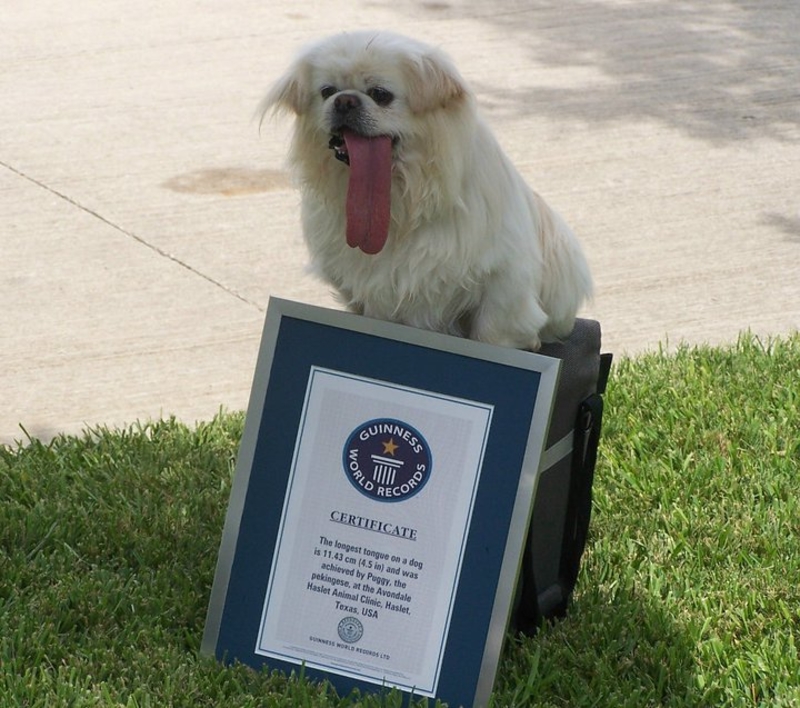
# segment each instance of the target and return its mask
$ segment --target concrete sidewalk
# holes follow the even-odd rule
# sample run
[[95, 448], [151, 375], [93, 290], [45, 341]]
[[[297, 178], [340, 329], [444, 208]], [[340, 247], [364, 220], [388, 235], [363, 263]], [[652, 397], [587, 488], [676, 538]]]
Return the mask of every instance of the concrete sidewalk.
[[174, 414], [189, 423], [246, 405], [268, 296], [273, 295], [333, 307], [327, 289], [303, 273], [305, 254], [298, 227], [298, 199], [282, 170], [290, 124], [265, 124], [260, 133], [252, 115], [261, 97], [301, 44], [320, 35], [355, 28], [391, 28], [441, 45], [454, 57], [507, 151], [533, 186], [564, 215], [585, 243], [597, 284], [597, 298], [585, 314], [601, 320], [608, 350], [633, 353], [667, 342], [728, 342], [746, 327], [764, 335], [789, 333], [800, 325], [800, 7], [796, 0], [766, 0], [756, 3], [599, 0], [519, 2], [335, 2], [304, 5], [288, 1], [172, 2], [34, 3], [6, 0], [0, 32], [0, 444], [25, 438], [19, 424], [36, 437]]

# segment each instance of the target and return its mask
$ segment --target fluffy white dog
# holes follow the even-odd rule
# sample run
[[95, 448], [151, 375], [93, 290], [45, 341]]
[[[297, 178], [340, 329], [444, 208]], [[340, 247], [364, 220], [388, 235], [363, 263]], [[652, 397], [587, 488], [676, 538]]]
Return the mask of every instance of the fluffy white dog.
[[591, 292], [591, 275], [577, 240], [561, 218], [529, 189], [477, 112], [475, 98], [449, 59], [435, 48], [389, 32], [354, 32], [325, 39], [304, 50], [262, 103], [262, 115], [271, 110], [288, 110], [297, 115], [289, 160], [302, 191], [303, 230], [315, 272], [334, 286], [349, 309], [365, 315], [511, 347], [536, 350], [543, 341], [557, 340], [570, 334], [577, 310]]

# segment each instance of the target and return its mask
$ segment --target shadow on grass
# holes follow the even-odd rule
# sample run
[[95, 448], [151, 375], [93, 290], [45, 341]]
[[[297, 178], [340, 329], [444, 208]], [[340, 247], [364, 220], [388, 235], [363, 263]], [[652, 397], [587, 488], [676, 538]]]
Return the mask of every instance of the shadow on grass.
[[565, 619], [543, 627], [535, 637], [516, 636], [507, 644], [495, 694], [494, 707], [533, 705], [636, 707], [651, 705], [684, 707], [705, 704], [706, 698], [697, 681], [695, 669], [695, 647], [687, 632], [660, 606], [633, 588], [591, 586], [591, 577], [583, 572], [580, 584], [580, 592]]

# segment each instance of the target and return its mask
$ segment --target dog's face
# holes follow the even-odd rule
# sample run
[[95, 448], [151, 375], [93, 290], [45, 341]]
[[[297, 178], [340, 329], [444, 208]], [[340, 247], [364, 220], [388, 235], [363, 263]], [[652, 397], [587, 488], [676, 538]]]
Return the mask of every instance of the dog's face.
[[411, 168], [410, 161], [431, 164], [447, 140], [441, 117], [467, 101], [468, 93], [458, 73], [446, 57], [431, 47], [391, 33], [359, 32], [335, 36], [313, 45], [303, 53], [265, 99], [262, 110], [285, 109], [297, 114], [297, 122], [291, 157], [303, 182], [329, 194], [347, 182], [347, 243], [367, 253], [376, 253], [382, 249], [387, 237], [390, 223], [390, 197], [393, 179], [404, 179], [404, 170]]
[[406, 37], [384, 32], [357, 32], [332, 36], [313, 45], [300, 55], [290, 69], [270, 92], [263, 105], [264, 111], [274, 107], [291, 109], [299, 116], [311, 118], [320, 130], [334, 135], [348, 127], [369, 136], [390, 135], [399, 138], [413, 125], [415, 118], [435, 109], [447, 107], [465, 96], [467, 90], [457, 71], [445, 56], [433, 48]]

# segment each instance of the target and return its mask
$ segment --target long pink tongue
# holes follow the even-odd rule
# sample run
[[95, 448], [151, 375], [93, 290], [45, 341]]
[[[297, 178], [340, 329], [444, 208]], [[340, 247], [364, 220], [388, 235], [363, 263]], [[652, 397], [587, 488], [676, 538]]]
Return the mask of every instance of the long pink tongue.
[[344, 131], [344, 137], [349, 157], [350, 173], [346, 207], [347, 219], [347, 242], [350, 247], [358, 247], [367, 254], [377, 254], [384, 246], [389, 232], [392, 158], [392, 140], [389, 136], [365, 137], [349, 131]]

